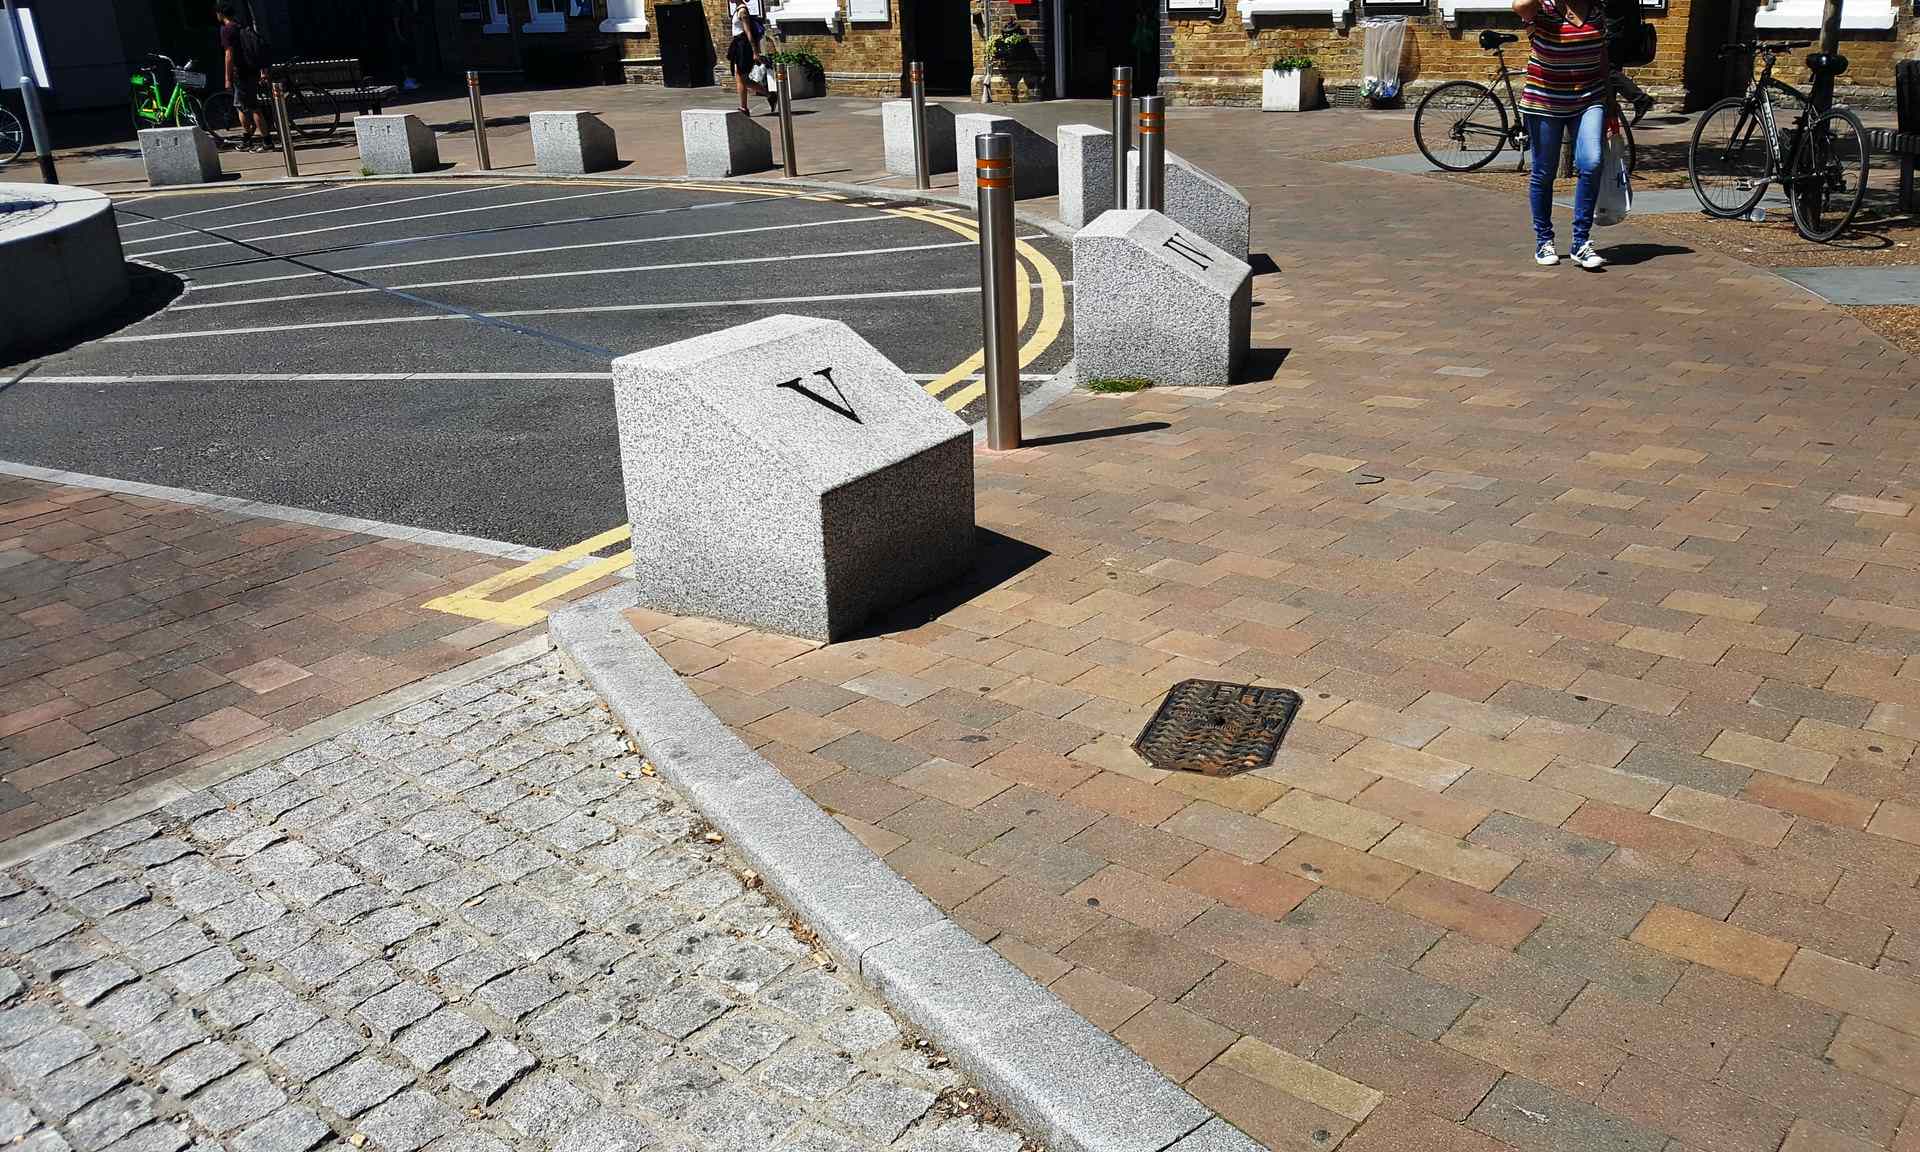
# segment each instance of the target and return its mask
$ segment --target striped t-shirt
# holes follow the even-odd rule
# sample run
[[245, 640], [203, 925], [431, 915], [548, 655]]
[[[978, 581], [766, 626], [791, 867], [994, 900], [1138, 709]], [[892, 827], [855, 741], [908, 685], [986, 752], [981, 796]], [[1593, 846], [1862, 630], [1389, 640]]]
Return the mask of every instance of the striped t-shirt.
[[1532, 22], [1530, 52], [1520, 106], [1525, 113], [1557, 117], [1575, 116], [1605, 97], [1608, 82], [1607, 37], [1603, 11], [1597, 3], [1584, 22], [1559, 0], [1546, 0]]

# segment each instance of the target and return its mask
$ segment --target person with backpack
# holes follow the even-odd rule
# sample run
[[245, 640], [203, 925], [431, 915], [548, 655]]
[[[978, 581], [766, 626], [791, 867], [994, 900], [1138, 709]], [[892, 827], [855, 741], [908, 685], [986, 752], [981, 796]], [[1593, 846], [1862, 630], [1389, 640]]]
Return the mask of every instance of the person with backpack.
[[[235, 114], [241, 123], [242, 135], [238, 150], [250, 152], [270, 152], [271, 146], [262, 89], [266, 83], [267, 55], [263, 40], [252, 26], [240, 24], [234, 3], [222, 2], [217, 10], [220, 27], [220, 47], [223, 60], [225, 86], [232, 91]], [[254, 135], [257, 127], [259, 135], [257, 144]]]
[[753, 75], [756, 69], [766, 70], [766, 63], [760, 49], [765, 27], [764, 21], [752, 13], [747, 0], [732, 0], [730, 5], [731, 19], [731, 34], [727, 51], [727, 58], [735, 78], [741, 112], [751, 116], [747, 96], [749, 89], [768, 99], [770, 113], [778, 110], [778, 102], [767, 86]]

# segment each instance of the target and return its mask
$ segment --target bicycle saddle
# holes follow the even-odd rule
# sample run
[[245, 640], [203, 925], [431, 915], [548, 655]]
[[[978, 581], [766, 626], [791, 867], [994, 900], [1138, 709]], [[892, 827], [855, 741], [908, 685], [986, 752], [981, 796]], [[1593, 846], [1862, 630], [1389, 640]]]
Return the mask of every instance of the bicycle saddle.
[[1847, 70], [1849, 63], [1846, 55], [1817, 52], [1806, 57], [1807, 68], [1815, 75], [1828, 74], [1838, 76]]
[[1495, 50], [1505, 44], [1518, 42], [1519, 38], [1516, 34], [1503, 33], [1496, 30], [1488, 29], [1480, 33], [1479, 41], [1482, 48], [1490, 51]]

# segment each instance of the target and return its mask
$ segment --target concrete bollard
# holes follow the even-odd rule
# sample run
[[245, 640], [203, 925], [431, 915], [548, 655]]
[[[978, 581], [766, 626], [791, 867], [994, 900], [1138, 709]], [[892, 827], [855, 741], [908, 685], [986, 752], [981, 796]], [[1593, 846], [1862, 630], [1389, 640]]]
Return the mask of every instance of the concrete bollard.
[[[912, 132], [912, 101], [894, 100], [882, 104], [883, 131], [885, 148], [885, 170], [893, 175], [912, 176], [916, 173]], [[939, 104], [926, 104], [924, 119], [930, 175], [956, 171], [956, 117], [951, 110]]]
[[220, 179], [223, 174], [217, 146], [211, 136], [197, 126], [190, 127], [141, 129], [139, 134], [142, 156], [148, 181], [151, 186], [207, 183]]
[[1074, 330], [1077, 364], [1084, 377], [1139, 376], [1164, 384], [1220, 386], [1235, 384], [1249, 344], [1251, 318], [1251, 267], [1159, 213], [1148, 210], [1119, 210], [1104, 214], [1074, 236]]
[[742, 112], [700, 109], [682, 111], [683, 145], [687, 174], [696, 177], [723, 177], [763, 171], [773, 167], [772, 138], [768, 130]]
[[970, 200], [975, 196], [976, 137], [1004, 133], [1012, 138], [1013, 147], [1016, 196], [1027, 198], [1054, 195], [1058, 189], [1058, 160], [1055, 142], [1032, 131], [1011, 118], [987, 114], [969, 114], [956, 117], [956, 150], [960, 194]]
[[1071, 124], [1061, 126], [1056, 133], [1059, 171], [1058, 216], [1062, 223], [1074, 228], [1084, 227], [1104, 212], [1119, 207], [1114, 200], [1116, 184], [1113, 169], [1115, 154], [1111, 132], [1088, 125]]
[[362, 166], [374, 175], [412, 174], [436, 170], [440, 164], [436, 138], [432, 131], [415, 115], [363, 116], [354, 119], [356, 141]]
[[[1200, 235], [1237, 258], [1245, 260], [1250, 252], [1251, 207], [1248, 201], [1234, 187], [1172, 152], [1166, 152], [1164, 158], [1162, 191], [1165, 207], [1161, 210], [1177, 223]], [[1129, 183], [1137, 200], [1141, 193], [1141, 152], [1135, 151], [1130, 158]]]
[[615, 134], [605, 122], [591, 112], [572, 110], [533, 112], [530, 121], [536, 171], [543, 173], [568, 174], [585, 174], [614, 167], [618, 162]]

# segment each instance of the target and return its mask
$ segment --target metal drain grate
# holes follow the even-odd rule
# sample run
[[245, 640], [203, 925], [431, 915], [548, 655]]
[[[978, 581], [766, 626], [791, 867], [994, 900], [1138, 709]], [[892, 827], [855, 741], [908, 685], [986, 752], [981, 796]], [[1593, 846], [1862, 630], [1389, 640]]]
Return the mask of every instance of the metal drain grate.
[[1302, 698], [1292, 690], [1189, 679], [1174, 686], [1134, 743], [1134, 749], [1157, 768], [1198, 772], [1213, 776], [1236, 774], [1271, 764], [1287, 729], [1302, 703]]

